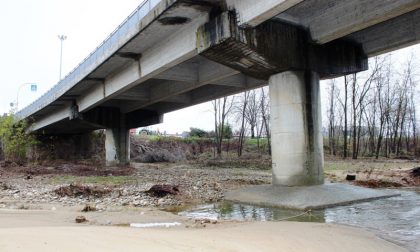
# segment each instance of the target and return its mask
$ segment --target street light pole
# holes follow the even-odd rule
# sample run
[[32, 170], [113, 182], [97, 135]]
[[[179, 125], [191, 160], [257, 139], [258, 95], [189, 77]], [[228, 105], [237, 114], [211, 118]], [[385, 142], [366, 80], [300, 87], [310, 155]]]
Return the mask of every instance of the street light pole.
[[65, 41], [67, 38], [67, 36], [63, 35], [59, 35], [58, 37], [61, 43], [60, 54], [60, 63], [59, 78], [60, 82], [62, 78], [61, 79], [62, 73], [62, 62], [63, 46], [64, 39]]
[[[19, 108], [18, 109], [19, 103], [19, 95], [22, 88], [26, 86], [31, 85], [31, 91], [36, 92], [37, 88], [35, 83], [24, 83], [20, 85], [17, 92], [16, 101], [14, 105], [14, 106], [17, 112]], [[11, 104], [13, 104], [12, 102]]]

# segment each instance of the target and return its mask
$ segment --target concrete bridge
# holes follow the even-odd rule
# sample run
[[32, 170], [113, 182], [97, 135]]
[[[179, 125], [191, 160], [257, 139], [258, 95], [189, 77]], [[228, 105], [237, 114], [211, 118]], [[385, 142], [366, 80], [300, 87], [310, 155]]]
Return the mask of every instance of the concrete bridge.
[[46, 134], [73, 134], [87, 132], [98, 129], [106, 129], [106, 159], [108, 164], [127, 164], [129, 160], [129, 129], [160, 123], [165, 113], [224, 96], [266, 85], [270, 87], [273, 160], [273, 185], [317, 185], [323, 183], [323, 154], [319, 80], [340, 76], [368, 69], [368, 57], [418, 43], [420, 39], [420, 0], [207, 0], [148, 0], [137, 9], [90, 55], [66, 77], [39, 99], [18, 113], [19, 118], [30, 118], [34, 122], [32, 130]]

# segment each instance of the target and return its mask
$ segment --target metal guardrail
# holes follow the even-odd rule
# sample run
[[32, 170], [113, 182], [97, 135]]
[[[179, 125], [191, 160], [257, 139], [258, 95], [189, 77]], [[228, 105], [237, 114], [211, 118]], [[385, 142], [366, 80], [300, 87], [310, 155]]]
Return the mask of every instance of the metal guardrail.
[[161, 0], [146, 0], [135, 9], [93, 52], [92, 52], [68, 74], [48, 91], [35, 101], [20, 111], [16, 115], [17, 117], [23, 119], [28, 117], [50, 104], [64, 94], [87, 76], [102, 63], [110, 57], [127, 42], [139, 32], [140, 32], [138, 24]]

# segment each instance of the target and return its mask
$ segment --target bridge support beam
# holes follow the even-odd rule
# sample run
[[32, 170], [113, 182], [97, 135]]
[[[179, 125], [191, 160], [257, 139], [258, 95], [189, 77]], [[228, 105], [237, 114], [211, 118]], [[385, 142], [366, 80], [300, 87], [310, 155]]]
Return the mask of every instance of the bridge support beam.
[[271, 109], [273, 184], [287, 186], [303, 186], [323, 184], [323, 150], [319, 82], [320, 78], [329, 78], [362, 71], [367, 69], [367, 58], [361, 45], [343, 40], [333, 41], [324, 45], [314, 43], [308, 31], [297, 26], [276, 20], [270, 20], [254, 28], [243, 28], [238, 26], [235, 12], [225, 12], [199, 28], [197, 34], [197, 47], [200, 54], [209, 59], [234, 69], [248, 76], [269, 81]]
[[319, 77], [317, 73], [309, 71], [289, 71], [273, 75], [269, 79], [269, 90], [271, 106], [271, 118], [272, 163], [273, 185], [296, 186], [323, 184], [324, 180], [323, 173], [323, 155], [321, 109], [319, 83]]
[[107, 128], [106, 131], [105, 147], [106, 165], [109, 166], [124, 165], [128, 165], [130, 161], [130, 157], [129, 130], [120, 128]]
[[328, 208], [332, 206], [395, 196], [398, 194], [354, 186], [346, 184], [334, 183], [323, 184], [323, 159], [319, 78], [319, 74], [315, 72], [306, 70], [291, 70], [270, 76], [269, 81], [271, 109], [271, 125], [273, 185], [259, 185], [235, 190], [225, 193], [225, 200], [254, 204], [304, 210]]
[[105, 158], [107, 166], [111, 166], [122, 165], [120, 166], [128, 165], [130, 161], [130, 141], [129, 130], [126, 126], [126, 119], [124, 115], [120, 115], [120, 127], [106, 128], [105, 141]]

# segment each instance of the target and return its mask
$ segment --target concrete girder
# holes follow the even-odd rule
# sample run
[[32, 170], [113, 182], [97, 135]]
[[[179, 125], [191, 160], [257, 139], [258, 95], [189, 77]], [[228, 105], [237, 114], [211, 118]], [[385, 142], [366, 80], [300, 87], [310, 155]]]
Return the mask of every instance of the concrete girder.
[[304, 0], [267, 0], [263, 1], [247, 0], [226, 0], [228, 9], [236, 11], [239, 17], [239, 25], [241, 26], [250, 27], [248, 26], [254, 27], [262, 23], [283, 12]]
[[147, 90], [130, 91], [132, 90], [128, 91], [130, 92], [126, 92], [117, 96], [115, 99], [123, 100], [142, 101], [149, 101], [150, 99], [150, 92]]
[[82, 96], [77, 99], [77, 103], [79, 107], [80, 112], [86, 111], [97, 105], [102, 102], [108, 97], [118, 91], [121, 87], [125, 85], [129, 85], [138, 80], [141, 76], [140, 70], [138, 62], [134, 62], [128, 66], [118, 73], [105, 79], [104, 83], [96, 85]]
[[71, 106], [69, 103], [68, 105], [55, 110], [49, 114], [48, 115], [36, 120], [31, 126], [30, 130], [33, 131], [37, 131], [49, 125], [53, 124], [70, 117], [71, 113]]
[[[195, 39], [196, 37], [196, 31], [201, 24], [205, 23], [208, 19], [208, 15], [203, 15], [194, 22], [187, 25], [180, 31], [167, 38], [145, 52], [139, 60], [133, 62], [119, 72], [106, 78], [103, 85], [96, 85], [83, 96], [77, 100], [78, 105], [81, 112], [88, 110], [112, 98], [153, 77], [197, 55]], [[173, 50], [174, 46], [178, 50]]]
[[220, 80], [216, 82], [215, 82], [211, 84], [222, 86], [235, 87], [245, 89], [248, 85], [248, 80], [251, 78], [241, 74], [236, 74]]
[[[420, 8], [420, 0], [400, 0], [396, 1], [372, 0], [349, 0], [345, 1], [329, 0], [320, 0], [316, 1], [306, 0], [284, 12], [284, 13], [300, 21], [301, 24], [309, 29], [312, 39], [317, 43], [324, 44], [334, 40], [364, 29]], [[283, 14], [279, 14], [278, 18], [281, 19]]]
[[173, 35], [162, 41], [154, 47], [150, 48], [145, 52], [140, 60], [140, 67], [142, 71], [142, 78], [151, 78], [197, 55], [196, 46], [196, 32], [199, 26], [208, 21], [208, 15], [203, 15], [198, 18]]
[[192, 98], [190, 94], [188, 93], [182, 93], [184, 94], [180, 94], [173, 96], [172, 96], [169, 98], [164, 100], [165, 102], [169, 102], [185, 104], [190, 104], [192, 102]]
[[[214, 62], [210, 61], [206, 59], [202, 59], [194, 71], [190, 71], [195, 74], [193, 75], [198, 75], [198, 82], [191, 82], [171, 81], [167, 80], [160, 83], [151, 87], [149, 92], [150, 96], [149, 100], [144, 102], [140, 102], [135, 105], [130, 105], [124, 108], [122, 108], [122, 112], [127, 113], [139, 109], [147, 107], [159, 102], [164, 101], [171, 101], [171, 97], [179, 95], [184, 94], [192, 90], [208, 84], [216, 83], [221, 80], [238, 74], [238, 72], [232, 69]], [[170, 77], [173, 79], [175, 77]]]
[[199, 74], [197, 70], [198, 68], [198, 63], [182, 63], [167, 70], [161, 73], [154, 77], [154, 79], [160, 79], [164, 80], [177, 81], [191, 83], [195, 83], [199, 81]]
[[100, 129], [108, 129], [110, 128], [115, 129], [121, 127], [130, 129], [131, 128], [135, 128], [161, 123], [163, 119], [162, 114], [157, 113], [156, 111], [144, 110], [137, 110], [126, 114], [121, 112], [120, 108], [114, 107], [106, 107], [100, 106], [88, 111], [83, 113], [79, 113], [68, 121], [68, 123], [90, 125], [91, 130]]
[[[349, 40], [355, 41], [363, 45], [364, 50], [370, 57], [419, 43], [420, 39], [420, 9], [416, 10], [386, 21], [376, 25], [354, 33], [344, 37]], [[399, 32], [392, 32], [397, 31]]]
[[276, 20], [271, 20], [264, 23], [255, 28], [243, 29], [237, 25], [235, 12], [224, 12], [201, 27], [197, 33], [197, 47], [200, 54], [209, 59], [237, 70], [252, 77], [268, 80], [271, 75], [281, 72], [296, 69], [316, 71], [322, 79], [367, 70], [367, 57], [364, 53], [361, 45], [349, 41], [337, 40], [324, 45], [314, 44], [306, 30], [298, 26]]
[[229, 79], [235, 76], [238, 76], [238, 79], [244, 79], [244, 83], [242, 86], [226, 85], [221, 81], [205, 85], [192, 90], [187, 93], [191, 98], [191, 101], [188, 103], [176, 103], [168, 101], [161, 101], [163, 102], [152, 104], [146, 108], [150, 110], [156, 111], [160, 114], [162, 114], [170, 112], [187, 107], [195, 105], [225, 96], [232, 95], [248, 90], [260, 87], [267, 85], [267, 81], [245, 76], [241, 74], [238, 74], [231, 77], [226, 78]]

